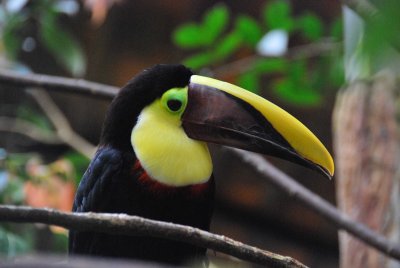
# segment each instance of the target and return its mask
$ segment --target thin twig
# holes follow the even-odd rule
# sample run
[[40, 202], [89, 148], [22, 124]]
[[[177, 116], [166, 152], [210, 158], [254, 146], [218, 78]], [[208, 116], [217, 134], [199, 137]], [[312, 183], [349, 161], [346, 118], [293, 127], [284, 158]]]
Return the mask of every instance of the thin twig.
[[[343, 45], [339, 42], [335, 42], [329, 39], [325, 39], [318, 42], [308, 44], [294, 47], [290, 48], [285, 55], [281, 57], [292, 60], [304, 59], [319, 56], [323, 54], [330, 53], [335, 50], [337, 50]], [[223, 65], [212, 70], [212, 74], [217, 77], [224, 77], [228, 75], [231, 76], [241, 74], [245, 72], [250, 70], [258, 60], [270, 58], [277, 58], [258, 55], [252, 55]]]
[[26, 136], [33, 140], [35, 140], [45, 144], [52, 144], [50, 145], [59, 144], [65, 143], [56, 135], [54, 133], [45, 131], [39, 128], [34, 124], [28, 121], [15, 118], [6, 117], [4, 116], [0, 116], [0, 132], [11, 132]]
[[260, 155], [238, 149], [225, 147], [230, 151], [241, 157], [241, 159], [253, 167], [262, 175], [275, 185], [285, 192], [293, 198], [301, 202], [319, 214], [340, 229], [342, 229], [353, 235], [366, 243], [389, 256], [400, 260], [400, 245], [392, 242], [387, 239], [366, 226], [353, 220], [326, 201], [300, 184], [292, 178], [272, 165]]
[[50, 120], [56, 129], [57, 136], [64, 142], [69, 145], [77, 151], [84, 155], [90, 159], [95, 154], [96, 147], [78, 135], [76, 133], [72, 128], [68, 120], [62, 112], [50, 97], [47, 92], [41, 89], [30, 89], [29, 94], [34, 98], [46, 115]]
[[0, 205], [0, 221], [24, 223], [40, 223], [61, 226], [65, 228], [80, 231], [92, 231], [113, 234], [120, 234], [136, 236], [147, 236], [163, 238], [179, 241], [183, 241], [198, 246], [208, 248], [225, 253], [238, 258], [262, 265], [276, 267], [284, 267], [303, 268], [307, 266], [290, 257], [283, 256], [250, 246], [221, 235], [213, 234], [193, 227], [170, 223], [152, 220], [136, 216], [131, 216], [124, 214], [98, 213], [67, 213], [52, 209], [41, 209], [19, 206], [12, 206]]
[[93, 96], [105, 99], [109, 99], [113, 97], [117, 93], [119, 88], [98, 83], [86, 81], [81, 79], [74, 79], [62, 77], [39, 74], [23, 74], [5, 69], [0, 69], [0, 84], [14, 86], [18, 88], [35, 87], [44, 88], [48, 90], [54, 90], [58, 92], [65, 92], [76, 93], [86, 95]]
[[[294, 179], [275, 168], [270, 164], [265, 162], [262, 156], [256, 155], [252, 153], [243, 151], [237, 151], [242, 155], [243, 159], [257, 168], [268, 179], [277, 185], [283, 190], [293, 197], [296, 198], [305, 205], [324, 217], [331, 223], [340, 228], [352, 234], [369, 245], [393, 258], [400, 260], [400, 245], [395, 244], [366, 226], [351, 219], [346, 215], [338, 210], [330, 204], [301, 185], [297, 183]], [[76, 84], [73, 79], [64, 79], [57, 77], [50, 77], [53, 78], [46, 82], [46, 89], [50, 90], [59, 91], [60, 85], [60, 81], [64, 82], [61, 88], [65, 91], [88, 95], [91, 92], [96, 92], [95, 87], [85, 88], [81, 86], [75, 87]], [[15, 75], [11, 76], [7, 84], [18, 86], [31, 86], [38, 79], [43, 82], [43, 76], [33, 74], [29, 74], [29, 79], [21, 80], [15, 83]], [[7, 73], [0, 70], [0, 84], [7, 79]], [[52, 81], [58, 81], [53, 88]], [[97, 92], [92, 94], [98, 96]], [[68, 90], [64, 89], [71, 88]]]

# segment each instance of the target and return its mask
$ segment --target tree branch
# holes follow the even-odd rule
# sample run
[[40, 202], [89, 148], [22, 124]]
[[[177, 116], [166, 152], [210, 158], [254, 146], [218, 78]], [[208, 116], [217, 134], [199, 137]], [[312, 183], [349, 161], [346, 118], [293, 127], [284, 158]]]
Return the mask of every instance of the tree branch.
[[34, 140], [47, 144], [63, 144], [63, 141], [56, 135], [52, 133], [49, 133], [39, 128], [34, 124], [28, 121], [23, 120], [19, 119], [2, 116], [0, 116], [0, 132], [11, 132], [26, 136]]
[[93, 96], [105, 99], [113, 98], [120, 88], [87, 81], [80, 79], [75, 79], [39, 74], [22, 74], [17, 72], [4, 69], [0, 69], [0, 84], [5, 85], [13, 86], [19, 89], [23, 89], [27, 87], [37, 87], [46, 89], [51, 91], [64, 92]]
[[[393, 258], [400, 260], [400, 245], [390, 241], [383, 236], [375, 232], [366, 226], [351, 219], [346, 215], [338, 210], [330, 204], [298, 183], [292, 178], [274, 167], [263, 159], [263, 157], [249, 152], [231, 149], [241, 156], [245, 161], [253, 166], [269, 180], [291, 196], [302, 202], [303, 204], [312, 209], [336, 226], [352, 234], [369, 245]], [[24, 87], [35, 85], [39, 82], [46, 85], [46, 89], [57, 91], [64, 91], [87, 95], [93, 93], [94, 96], [101, 96], [105, 97], [107, 95], [102, 95], [96, 91], [95, 83], [87, 82], [80, 80], [79, 87], [76, 80], [72, 79], [65, 79], [57, 77], [32, 74], [26, 75], [27, 77], [13, 73], [0, 70], [0, 84], [3, 83], [10, 85]], [[113, 92], [117, 92], [116, 87], [107, 87]], [[49, 81], [43, 81], [43, 77], [49, 77]], [[99, 92], [103, 92], [103, 87], [99, 87]], [[90, 87], [86, 87], [82, 85], [90, 85]], [[111, 94], [107, 96], [111, 97]]]
[[[317, 42], [290, 48], [285, 55], [281, 57], [292, 60], [304, 59], [319, 56], [323, 54], [330, 53], [335, 50], [339, 49], [343, 45], [339, 42], [335, 42], [327, 38], [327, 39]], [[212, 74], [217, 77], [224, 77], [227, 75], [234, 75], [241, 74], [251, 69], [258, 60], [263, 59], [268, 57], [259, 55], [252, 55], [226, 64], [216, 68], [212, 70]], [[275, 57], [269, 57], [271, 58], [277, 58]]]
[[47, 92], [41, 89], [30, 89], [29, 94], [34, 98], [41, 108], [46, 115], [50, 120], [56, 129], [56, 133], [59, 138], [64, 142], [69, 145], [77, 151], [84, 155], [90, 159], [95, 154], [96, 147], [77, 134], [72, 128], [67, 119], [63, 113], [54, 102], [51, 98]]
[[19, 206], [12, 206], [0, 205], [0, 221], [24, 223], [40, 223], [61, 226], [65, 228], [80, 231], [92, 231], [113, 234], [120, 234], [136, 236], [147, 236], [170, 239], [177, 241], [184, 241], [194, 245], [219, 251], [241, 259], [266, 266], [279, 267], [303, 268], [307, 267], [293, 258], [279, 255], [247, 245], [224, 236], [213, 234], [193, 227], [170, 223], [152, 220], [136, 216], [131, 216], [124, 214], [96, 213], [68, 213], [50, 209], [41, 209]]
[[326, 201], [300, 184], [292, 178], [265, 160], [261, 155], [233, 148], [225, 147], [230, 151], [241, 157], [241, 159], [253, 167], [262, 175], [275, 185], [288, 194], [288, 195], [304, 204], [326, 219], [338, 228], [346, 231], [363, 241], [367, 244], [384, 253], [389, 256], [400, 260], [400, 245], [388, 240], [384, 236], [377, 233], [363, 224], [357, 222], [353, 220]]

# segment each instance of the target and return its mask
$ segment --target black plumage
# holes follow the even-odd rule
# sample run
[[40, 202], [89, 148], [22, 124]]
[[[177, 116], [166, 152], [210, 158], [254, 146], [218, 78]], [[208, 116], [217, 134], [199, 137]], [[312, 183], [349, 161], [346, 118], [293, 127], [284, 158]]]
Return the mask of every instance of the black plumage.
[[130, 136], [132, 129], [136, 123], [138, 116], [144, 107], [148, 105], [161, 96], [166, 91], [175, 87], [184, 87], [188, 85], [192, 72], [183, 65], [170, 65], [160, 64], [146, 70], [136, 76], [125, 85], [111, 103], [106, 116], [101, 136], [100, 144], [105, 145], [110, 145], [122, 151], [131, 150]]
[[[92, 212], [124, 213], [146, 217], [152, 219], [184, 224], [208, 230], [212, 213], [214, 190], [214, 182], [213, 178], [202, 185], [179, 187], [171, 187], [162, 185], [149, 178], [137, 159], [130, 140], [131, 132], [142, 109], [161, 96], [166, 90], [176, 87], [183, 87], [187, 85], [192, 74], [190, 70], [181, 65], [158, 65], [143, 72], [134, 78], [120, 91], [111, 104], [103, 128], [99, 148], [89, 167], [84, 175], [77, 191], [72, 211], [79, 212]], [[100, 233], [71, 231], [69, 238], [69, 254], [84, 254], [113, 257], [131, 258], [165, 262], [172, 264], [181, 264], [191, 259], [203, 259], [206, 249], [193, 246], [189, 244], [156, 238], [104, 234]]]

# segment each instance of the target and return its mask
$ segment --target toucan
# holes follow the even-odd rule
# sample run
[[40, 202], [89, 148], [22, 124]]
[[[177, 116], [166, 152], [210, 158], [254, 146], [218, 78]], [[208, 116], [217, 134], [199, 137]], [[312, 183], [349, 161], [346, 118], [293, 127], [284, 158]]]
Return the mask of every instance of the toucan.
[[[73, 212], [95, 212], [122, 213], [191, 226], [209, 231], [213, 209], [215, 184], [213, 174], [213, 167], [207, 143], [215, 143], [282, 158], [315, 170], [330, 178], [334, 172], [334, 163], [328, 151], [310, 130], [287, 112], [256, 94], [229, 83], [206, 77], [193, 74], [191, 70], [182, 65], [160, 64], [143, 71], [130, 80], [119, 92], [110, 105], [104, 122], [98, 149], [82, 179], [77, 190], [73, 206]], [[206, 249], [182, 242], [144, 236], [115, 235], [86, 231], [69, 231], [69, 254], [95, 255], [105, 257], [128, 258], [154, 261], [177, 265], [190, 261], [204, 261]]]

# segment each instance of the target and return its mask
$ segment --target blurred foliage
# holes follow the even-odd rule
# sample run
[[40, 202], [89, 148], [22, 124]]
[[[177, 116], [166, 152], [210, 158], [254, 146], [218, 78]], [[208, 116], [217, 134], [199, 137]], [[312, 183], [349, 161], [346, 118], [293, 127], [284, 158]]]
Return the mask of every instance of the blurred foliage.
[[400, 9], [400, 1], [396, 0], [388, 0], [378, 3], [379, 11], [381, 15], [378, 20], [372, 21], [366, 21], [365, 26], [366, 28], [364, 32], [363, 41], [365, 52], [371, 55], [375, 55], [379, 56], [381, 52], [385, 48], [387, 44], [386, 40], [393, 40], [398, 43], [400, 43], [399, 31], [400, 27], [400, 21], [398, 13]]
[[[235, 82], [247, 89], [260, 94], [263, 77], [268, 77], [269, 87], [274, 89], [274, 93], [285, 101], [297, 105], [316, 105], [320, 104], [327, 90], [340, 87], [344, 83], [342, 52], [339, 45], [331, 51], [322, 51], [316, 56], [307, 56], [308, 53], [292, 56], [290, 49], [284, 41], [273, 38], [270, 34], [279, 30], [279, 34], [290, 38], [294, 38], [304, 46], [315, 43], [322, 46], [324, 42], [340, 44], [342, 37], [341, 28], [341, 17], [328, 25], [319, 17], [310, 11], [295, 16], [292, 11], [291, 2], [282, 0], [268, 1], [261, 11], [260, 18], [256, 18], [243, 14], [233, 17], [229, 9], [223, 4], [218, 4], [206, 11], [200, 22], [190, 22], [179, 26], [172, 35], [173, 42], [179, 47], [190, 52], [189, 56], [183, 61], [186, 65], [197, 71], [206, 68], [211, 68], [211, 72], [218, 76], [219, 64], [227, 68], [241, 62], [244, 54], [249, 59], [234, 75]], [[264, 48], [265, 38], [269, 38], [267, 43], [277, 43], [285, 53], [281, 54], [265, 54]], [[319, 49], [310, 46], [310, 49]]]
[[[29, 52], [35, 49], [37, 45], [42, 45], [55, 59], [63, 68], [74, 76], [81, 76], [85, 73], [86, 67], [86, 59], [83, 51], [79, 44], [71, 34], [67, 31], [62, 23], [62, 18], [67, 15], [70, 16], [76, 14], [79, 9], [79, 5], [78, 1], [72, 0], [42, 0], [38, 1], [18, 0], [5, 0], [0, 6], [0, 32], [1, 42], [5, 52], [9, 59], [13, 61], [17, 60], [19, 54], [23, 51]], [[26, 34], [30, 34], [35, 33], [31, 36]]]
[[[70, 211], [72, 207], [75, 190], [81, 178], [89, 163], [89, 159], [79, 153], [72, 151], [66, 153], [55, 160], [48, 163], [44, 162], [38, 153], [8, 153], [6, 149], [0, 148], [0, 204], [26, 205], [36, 207], [47, 207], [54, 208], [65, 211]], [[0, 224], [0, 255], [8, 257], [13, 257], [19, 254], [31, 252], [35, 249], [43, 247], [43, 232], [47, 233], [45, 246], [53, 252], [65, 252], [67, 245], [67, 231], [58, 227], [37, 226], [14, 224]], [[18, 107], [17, 113], [17, 117], [22, 120], [32, 123], [45, 132], [54, 132], [52, 125], [45, 116], [25, 105]]]
[[[399, 55], [400, 33], [400, 21], [398, 13], [400, 9], [400, 1], [396, 0], [388, 0], [384, 1], [378, 2], [376, 4], [381, 15], [375, 21], [365, 21], [365, 27], [355, 54], [359, 54], [363, 61], [362, 64], [368, 65], [362, 67], [369, 71], [376, 72], [383, 68], [387, 68], [387, 64], [392, 61], [398, 62], [400, 54]], [[390, 44], [397, 44], [397, 51], [392, 50]]]
[[53, 131], [53, 127], [51, 123], [48, 118], [35, 109], [33, 109], [29, 106], [25, 105], [22, 105], [18, 107], [17, 112], [17, 118], [18, 118], [31, 123], [45, 132], [51, 132]]
[[[73, 36], [67, 29], [66, 24], [68, 17], [76, 14], [80, 8], [79, 0], [42, 0], [38, 1], [20, 0], [7, 0], [0, 2], [0, 57], [7, 60], [1, 62], [3, 68], [12, 68], [18, 71], [30, 71], [28, 66], [19, 64], [21, 53], [31, 52], [40, 47], [44, 49], [55, 59], [57, 63], [73, 76], [82, 76], [86, 69], [86, 59], [82, 48]], [[48, 163], [44, 161], [38, 153], [8, 153], [5, 148], [0, 148], [0, 204], [26, 205], [37, 207], [49, 207], [67, 211], [71, 210], [76, 187], [85, 170], [89, 163], [88, 159], [76, 152], [69, 152]], [[15, 224], [1, 223], [0, 228], [0, 256], [13, 257], [19, 254], [32, 252], [36, 249], [47, 250], [54, 252], [66, 252], [67, 242], [67, 231], [61, 228], [52, 226]], [[33, 124], [44, 132], [52, 133], [55, 131], [50, 121], [42, 114], [28, 105], [24, 104], [16, 109], [16, 118]]]
[[[38, 154], [30, 153], [15, 153], [7, 154], [5, 149], [0, 148], [0, 204], [26, 205], [37, 207], [50, 207], [65, 211], [71, 211], [75, 191], [77, 183], [89, 163], [88, 159], [75, 152], [69, 152], [55, 161], [45, 164]], [[38, 234], [45, 229], [49, 231], [48, 238], [49, 248], [56, 252], [65, 252], [67, 243], [67, 231], [58, 227], [54, 227], [40, 226], [36, 227], [27, 225], [22, 226], [18, 224], [0, 224], [0, 255], [12, 257], [18, 254], [30, 252], [41, 244], [44, 244]]]

